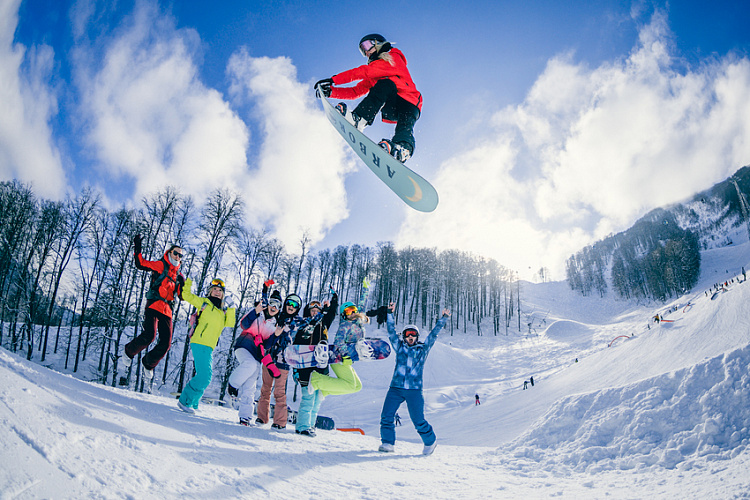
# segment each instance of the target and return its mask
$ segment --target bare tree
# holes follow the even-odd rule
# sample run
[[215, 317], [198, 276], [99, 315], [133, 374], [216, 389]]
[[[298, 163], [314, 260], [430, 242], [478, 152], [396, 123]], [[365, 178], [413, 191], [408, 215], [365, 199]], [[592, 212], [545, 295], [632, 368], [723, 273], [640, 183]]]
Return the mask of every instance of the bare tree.
[[[56, 299], [59, 289], [63, 274], [73, 255], [77, 243], [83, 232], [87, 230], [99, 201], [99, 196], [93, 193], [90, 188], [85, 188], [81, 194], [74, 199], [67, 199], [65, 210], [64, 225], [60, 242], [57, 267], [54, 271], [54, 284], [49, 304], [48, 317], [52, 317]], [[45, 328], [41, 360], [45, 361], [50, 323], [48, 319]]]

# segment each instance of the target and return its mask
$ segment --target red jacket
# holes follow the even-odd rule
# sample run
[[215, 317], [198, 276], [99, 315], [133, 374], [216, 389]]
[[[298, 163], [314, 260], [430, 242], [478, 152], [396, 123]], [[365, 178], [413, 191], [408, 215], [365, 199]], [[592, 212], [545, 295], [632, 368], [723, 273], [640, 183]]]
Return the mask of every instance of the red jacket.
[[169, 267], [167, 276], [160, 284], [158, 288], [158, 295], [164, 300], [155, 300], [146, 307], [170, 317], [172, 316], [172, 309], [170, 303], [180, 296], [181, 292], [181, 286], [184, 280], [179, 272], [179, 266], [175, 266], [170, 263], [168, 253], [165, 253], [163, 259], [156, 261], [151, 261], [144, 259], [142, 255], [139, 253], [134, 255], [135, 259], [135, 264], [138, 269], [148, 270], [153, 273], [152, 279], [157, 279], [162, 273], [164, 269], [164, 262], [166, 261]]
[[354, 87], [332, 87], [331, 98], [348, 100], [358, 98], [368, 93], [378, 80], [389, 79], [395, 83], [398, 90], [398, 95], [419, 108], [421, 113], [422, 96], [416, 87], [407, 68], [407, 62], [403, 53], [399, 49], [393, 48], [387, 53], [391, 56], [392, 64], [385, 60], [380, 58], [358, 67], [338, 74], [332, 77], [334, 85], [341, 85], [360, 80]]

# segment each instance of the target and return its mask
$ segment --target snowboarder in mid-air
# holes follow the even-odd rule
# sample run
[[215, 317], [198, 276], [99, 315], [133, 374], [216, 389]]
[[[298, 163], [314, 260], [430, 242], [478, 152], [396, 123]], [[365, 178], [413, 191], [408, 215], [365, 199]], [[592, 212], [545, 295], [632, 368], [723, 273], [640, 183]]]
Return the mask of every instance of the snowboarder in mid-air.
[[[153, 379], [154, 368], [167, 353], [171, 345], [173, 329], [172, 319], [174, 302], [181, 296], [184, 283], [184, 278], [179, 270], [183, 255], [183, 250], [179, 245], [173, 244], [166, 251], [160, 260], [154, 261], [146, 260], [142, 255], [142, 237], [139, 233], [133, 238], [134, 250], [134, 259], [136, 268], [151, 272], [151, 283], [146, 295], [146, 305], [142, 333], [125, 345], [124, 350], [123, 362], [126, 368], [130, 368], [133, 358], [148, 347], [158, 335], [158, 340], [156, 346], [143, 356], [141, 362], [143, 366], [143, 376], [150, 384]], [[128, 378], [123, 377], [119, 383], [126, 386]]]
[[[378, 144], [400, 162], [404, 163], [413, 155], [415, 147], [413, 128], [421, 113], [422, 95], [416, 88], [408, 69], [405, 55], [379, 34], [368, 34], [360, 40], [359, 49], [363, 56], [368, 58], [368, 64], [360, 66], [319, 81], [315, 84], [316, 95], [347, 100], [356, 99], [366, 94], [365, 98], [352, 110], [348, 110], [346, 103], [340, 103], [335, 107], [349, 122], [361, 132], [367, 126], [372, 124], [379, 111], [384, 122], [397, 124], [392, 139], [384, 139]], [[351, 87], [340, 87], [356, 81], [359, 83]]]

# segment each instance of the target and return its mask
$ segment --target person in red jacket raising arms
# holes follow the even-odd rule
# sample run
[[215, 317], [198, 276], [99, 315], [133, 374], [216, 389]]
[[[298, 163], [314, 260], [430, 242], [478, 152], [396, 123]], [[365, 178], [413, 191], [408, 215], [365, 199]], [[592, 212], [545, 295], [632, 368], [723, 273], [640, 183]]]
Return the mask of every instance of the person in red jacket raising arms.
[[151, 344], [158, 333], [158, 341], [155, 347], [142, 358], [145, 379], [152, 380], [154, 368], [167, 353], [171, 345], [173, 327], [172, 322], [173, 315], [172, 310], [175, 300], [181, 296], [184, 279], [179, 269], [183, 256], [183, 249], [176, 245], [171, 245], [160, 260], [156, 261], [145, 260], [141, 254], [142, 236], [137, 234], [134, 238], [134, 260], [137, 268], [151, 272], [151, 283], [146, 296], [146, 306], [142, 333], [125, 345], [123, 361], [126, 367], [130, 367], [133, 358]]
[[[343, 72], [326, 79], [318, 81], [315, 85], [317, 95], [347, 100], [356, 99], [366, 94], [365, 98], [358, 104], [354, 110], [348, 111], [345, 103], [339, 103], [336, 107], [352, 125], [362, 132], [366, 126], [372, 124], [379, 111], [384, 122], [397, 124], [392, 140], [383, 139], [379, 144], [392, 156], [404, 164], [414, 153], [415, 143], [413, 128], [421, 113], [422, 95], [416, 88], [408, 69], [405, 56], [380, 34], [369, 34], [361, 39], [359, 46], [362, 55], [368, 58], [368, 64]], [[356, 85], [349, 87], [340, 86], [356, 81]]]

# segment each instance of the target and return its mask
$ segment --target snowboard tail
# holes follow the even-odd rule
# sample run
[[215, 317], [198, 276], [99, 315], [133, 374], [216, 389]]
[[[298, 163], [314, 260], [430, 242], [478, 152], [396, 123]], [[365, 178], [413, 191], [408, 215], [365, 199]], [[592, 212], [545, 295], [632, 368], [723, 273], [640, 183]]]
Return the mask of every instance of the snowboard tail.
[[328, 119], [344, 139], [361, 159], [388, 187], [408, 205], [416, 210], [424, 212], [431, 212], [435, 210], [439, 201], [437, 191], [430, 183], [390, 155], [383, 149], [348, 122], [333, 106], [325, 97], [321, 96], [321, 101]]

